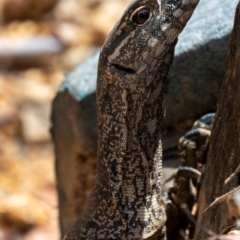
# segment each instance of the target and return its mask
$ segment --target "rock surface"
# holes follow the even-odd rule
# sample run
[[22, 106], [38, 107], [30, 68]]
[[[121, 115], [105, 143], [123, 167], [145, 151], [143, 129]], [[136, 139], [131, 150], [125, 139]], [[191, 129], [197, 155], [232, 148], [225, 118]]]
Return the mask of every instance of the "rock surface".
[[[53, 125], [52, 129], [53, 139], [55, 145], [56, 161], [56, 168], [58, 183], [58, 187], [60, 206], [60, 224], [63, 235], [75, 221], [84, 208], [92, 186], [94, 185], [95, 160], [97, 152], [97, 129], [95, 96], [97, 63], [98, 59], [98, 52], [71, 73], [66, 75], [66, 81], [60, 86], [58, 94], [53, 102], [52, 117], [52, 121]], [[229, 35], [232, 29], [235, 9], [238, 2], [237, 0], [228, 1], [222, 0], [214, 0], [210, 2], [206, 0], [202, 0], [189, 23], [181, 35], [177, 46], [174, 62], [170, 77], [171, 81], [167, 102], [167, 115], [165, 123], [165, 127], [170, 127], [178, 122], [191, 117], [200, 115], [215, 108], [221, 84], [224, 74], [226, 56], [227, 52]], [[79, 194], [79, 185], [81, 190], [81, 194]]]

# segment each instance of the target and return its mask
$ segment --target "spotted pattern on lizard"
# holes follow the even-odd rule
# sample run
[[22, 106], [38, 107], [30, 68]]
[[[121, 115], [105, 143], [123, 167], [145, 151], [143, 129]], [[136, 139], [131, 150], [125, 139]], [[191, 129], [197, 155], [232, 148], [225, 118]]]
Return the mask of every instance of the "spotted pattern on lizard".
[[99, 138], [98, 152], [97, 183], [90, 198], [88, 209], [63, 240], [84, 239], [158, 239], [162, 240], [166, 239], [165, 230], [166, 215], [161, 201], [162, 161], [161, 130], [165, 114], [165, 97], [168, 87], [168, 73], [173, 61], [174, 51], [178, 36], [183, 29], [193, 12], [199, 0], [135, 0], [129, 6], [106, 40], [101, 51], [98, 68], [97, 87], [98, 131]]

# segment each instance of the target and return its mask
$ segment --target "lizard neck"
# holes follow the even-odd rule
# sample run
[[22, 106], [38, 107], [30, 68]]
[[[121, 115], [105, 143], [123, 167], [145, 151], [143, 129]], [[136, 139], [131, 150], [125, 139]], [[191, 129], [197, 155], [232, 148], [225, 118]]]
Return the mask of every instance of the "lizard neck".
[[[125, 235], [127, 239], [132, 238], [145, 239], [153, 234], [164, 225], [165, 217], [160, 198], [161, 194], [162, 170], [162, 152], [160, 135], [165, 113], [164, 106], [168, 83], [168, 75], [169, 67], [172, 63], [173, 51], [169, 51], [161, 61], [158, 67], [163, 71], [156, 71], [151, 80], [151, 85], [142, 88], [140, 83], [137, 88], [131, 83], [131, 88], [123, 84], [118, 84], [117, 76], [101, 81], [102, 76], [109, 76], [106, 66], [101, 66], [105, 60], [100, 60], [101, 71], [106, 70], [104, 73], [99, 73], [99, 82], [97, 94], [98, 102], [99, 141], [98, 162], [98, 185], [96, 192], [96, 196], [102, 196], [101, 202], [105, 202], [107, 207], [116, 214], [112, 219], [122, 219], [121, 227], [124, 228], [122, 236]], [[153, 69], [149, 68], [149, 75]]]

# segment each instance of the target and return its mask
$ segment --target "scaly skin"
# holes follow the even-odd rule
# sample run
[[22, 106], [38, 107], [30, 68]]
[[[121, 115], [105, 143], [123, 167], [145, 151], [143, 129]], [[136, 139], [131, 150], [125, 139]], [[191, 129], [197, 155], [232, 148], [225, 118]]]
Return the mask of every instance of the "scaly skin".
[[129, 6], [105, 42], [100, 55], [98, 69], [97, 92], [98, 124], [99, 130], [97, 183], [90, 199], [88, 209], [64, 239], [66, 240], [81, 239], [91, 240], [96, 239], [166, 239], [165, 228], [166, 215], [161, 202], [162, 162], [162, 151], [160, 135], [165, 113], [164, 104], [168, 86], [168, 74], [173, 60], [174, 50], [179, 35], [196, 7], [198, 0], [135, 0]]

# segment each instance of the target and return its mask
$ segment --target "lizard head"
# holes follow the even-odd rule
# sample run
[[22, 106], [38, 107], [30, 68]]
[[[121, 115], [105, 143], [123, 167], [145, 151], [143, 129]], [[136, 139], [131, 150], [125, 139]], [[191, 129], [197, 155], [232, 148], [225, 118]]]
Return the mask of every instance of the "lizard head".
[[[126, 10], [120, 20], [116, 25], [103, 45], [99, 60], [98, 69], [97, 90], [96, 94], [97, 98], [98, 114], [99, 140], [99, 159], [103, 159], [103, 161], [99, 161], [101, 181], [107, 181], [112, 186], [111, 191], [116, 193], [122, 181], [122, 163], [126, 157], [125, 155], [129, 153], [127, 141], [136, 152], [139, 147], [143, 149], [140, 159], [148, 159], [151, 163], [159, 141], [159, 134], [162, 124], [164, 116], [164, 101], [168, 85], [168, 73], [173, 57], [175, 45], [179, 34], [183, 29], [194, 10], [199, 0], [134, 0]], [[109, 178], [105, 177], [107, 170]]]
[[186, 24], [199, 0], [134, 0], [126, 10], [119, 22], [118, 22], [105, 42], [102, 49], [102, 55], [109, 67], [111, 72], [113, 72], [117, 75], [120, 74], [126, 78], [131, 78], [131, 76], [136, 74], [141, 75], [151, 72], [151, 68], [159, 68], [159, 61], [163, 59], [163, 55], [170, 49], [174, 49], [178, 36]]

